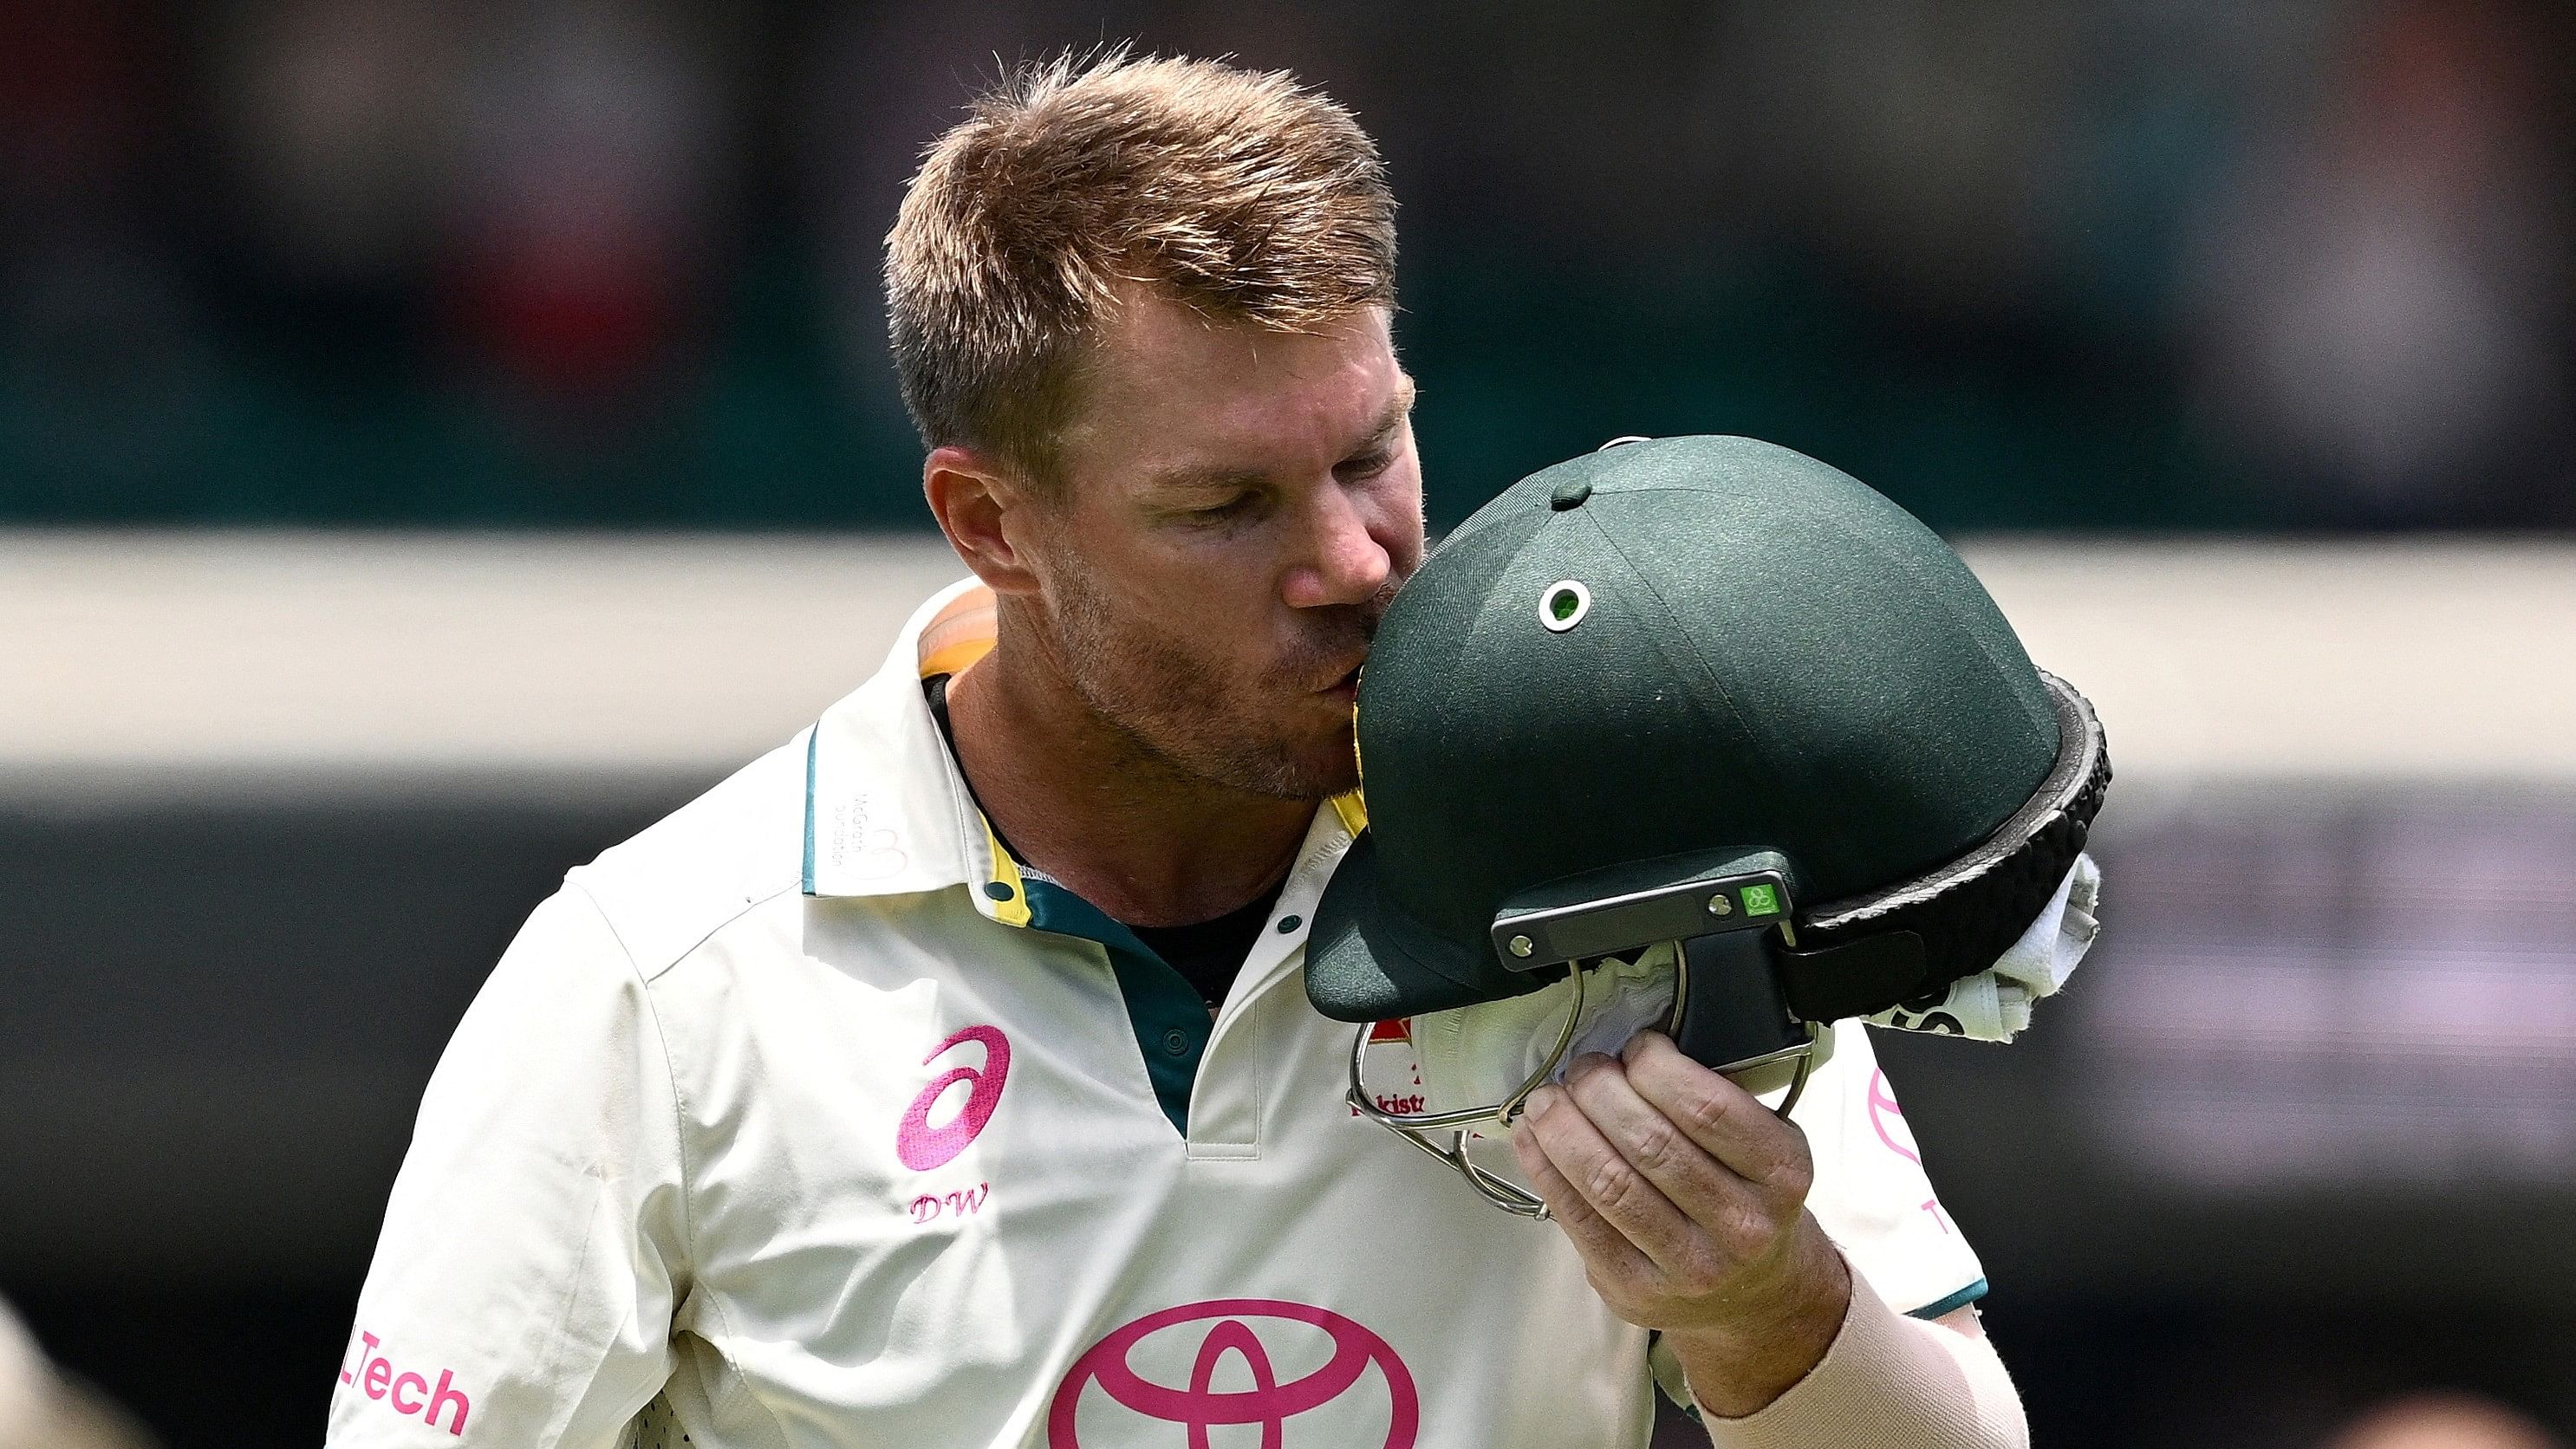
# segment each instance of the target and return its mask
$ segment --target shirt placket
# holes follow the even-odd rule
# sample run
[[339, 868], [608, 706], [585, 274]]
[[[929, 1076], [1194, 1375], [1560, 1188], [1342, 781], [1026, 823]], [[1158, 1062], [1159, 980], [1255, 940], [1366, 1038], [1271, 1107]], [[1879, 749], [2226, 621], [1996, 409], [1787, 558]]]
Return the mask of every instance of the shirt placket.
[[1273, 1075], [1269, 1054], [1278, 1031], [1277, 1015], [1296, 1006], [1271, 999], [1296, 983], [1315, 903], [1352, 837], [1333, 811], [1320, 811], [1256, 945], [1250, 951], [1217, 1016], [1192, 1088], [1187, 1149], [1193, 1161], [1242, 1160], [1259, 1156], [1263, 1134], [1264, 1085]]

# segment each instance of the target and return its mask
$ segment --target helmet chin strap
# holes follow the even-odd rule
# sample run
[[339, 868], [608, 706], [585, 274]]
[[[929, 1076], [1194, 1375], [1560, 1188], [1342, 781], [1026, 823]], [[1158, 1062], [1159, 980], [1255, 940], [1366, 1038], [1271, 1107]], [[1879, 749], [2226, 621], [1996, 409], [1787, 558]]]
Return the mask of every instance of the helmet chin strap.
[[[1364, 1082], [1364, 1065], [1373, 1025], [1364, 1023], [1355, 1029], [1350, 1059], [1348, 1101], [1356, 1111], [1459, 1172], [1489, 1203], [1516, 1215], [1544, 1222], [1553, 1216], [1545, 1203], [1533, 1193], [1474, 1162], [1464, 1151], [1470, 1128], [1490, 1123], [1508, 1128], [1520, 1119], [1529, 1097], [1555, 1075], [1574, 1042], [1583, 1013], [1588, 966], [1570, 968], [1571, 999], [1562, 1025], [1541, 1064], [1497, 1105], [1433, 1112], [1399, 1113], [1382, 1110]], [[1793, 1059], [1793, 1074], [1783, 1099], [1772, 1111], [1785, 1119], [1800, 1099], [1812, 1071], [1819, 1028], [1805, 1022], [1806, 1043], [1731, 1066], [1748, 1072]], [[1677, 984], [1674, 1003], [1663, 1029], [1670, 1032], [1679, 1024], [1688, 988]], [[1446, 1145], [1426, 1134], [1446, 1132]]]

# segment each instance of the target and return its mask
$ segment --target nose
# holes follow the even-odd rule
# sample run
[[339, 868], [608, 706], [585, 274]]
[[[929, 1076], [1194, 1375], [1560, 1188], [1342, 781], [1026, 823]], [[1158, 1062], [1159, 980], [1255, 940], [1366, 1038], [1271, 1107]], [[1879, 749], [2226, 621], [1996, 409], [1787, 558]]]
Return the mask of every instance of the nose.
[[1329, 481], [1315, 493], [1304, 532], [1303, 557], [1286, 570], [1281, 587], [1283, 601], [1295, 608], [1361, 604], [1375, 596], [1392, 576], [1393, 560], [1388, 548], [1372, 531], [1371, 520], [1351, 491], [1336, 481]]

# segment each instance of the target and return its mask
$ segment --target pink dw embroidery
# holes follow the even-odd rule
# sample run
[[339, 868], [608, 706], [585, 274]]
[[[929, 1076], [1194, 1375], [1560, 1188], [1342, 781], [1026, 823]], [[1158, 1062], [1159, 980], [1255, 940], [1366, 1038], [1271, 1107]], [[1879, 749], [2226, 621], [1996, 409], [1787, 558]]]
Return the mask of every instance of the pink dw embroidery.
[[1905, 1124], [1902, 1111], [1882, 1070], [1874, 1072], [1867, 1089], [1867, 1104], [1871, 1124], [1884, 1145], [1896, 1154], [1921, 1166], [1920, 1152], [1914, 1147], [1910, 1128]]
[[908, 1207], [914, 1225], [926, 1224], [943, 1216], [969, 1216], [978, 1212], [990, 1193], [990, 1183], [980, 1183], [975, 1188], [938, 1195], [926, 1194], [916, 1197]]
[[437, 1428], [442, 1412], [451, 1416], [447, 1429], [453, 1437], [463, 1435], [471, 1405], [467, 1395], [454, 1387], [452, 1370], [442, 1369], [434, 1386], [419, 1372], [397, 1371], [387, 1358], [376, 1353], [382, 1342], [373, 1334], [360, 1329], [362, 1348], [355, 1370], [344, 1363], [339, 1372], [340, 1382], [354, 1387], [370, 1399], [387, 1403], [395, 1412], [407, 1416], [420, 1416], [425, 1424]]
[[[1266, 1299], [1224, 1299], [1184, 1305], [1145, 1315], [1101, 1338], [1076, 1361], [1051, 1403], [1048, 1419], [1049, 1449], [1081, 1449], [1075, 1422], [1087, 1390], [1095, 1383], [1109, 1401], [1146, 1419], [1185, 1427], [1189, 1449], [1209, 1449], [1212, 1426], [1259, 1424], [1262, 1449], [1284, 1449], [1287, 1420], [1336, 1401], [1359, 1385], [1372, 1366], [1385, 1384], [1390, 1413], [1380, 1449], [1413, 1449], [1421, 1424], [1418, 1392], [1410, 1373], [1386, 1340], [1352, 1320], [1319, 1307]], [[1139, 1343], [1163, 1331], [1209, 1322], [1195, 1353], [1186, 1387], [1151, 1382], [1134, 1371], [1129, 1360]], [[1322, 1330], [1332, 1344], [1332, 1355], [1319, 1369], [1281, 1384], [1256, 1323], [1298, 1323]], [[1228, 1353], [1239, 1358], [1254, 1387], [1221, 1392], [1213, 1387], [1218, 1365]], [[1369, 1440], [1344, 1436], [1338, 1443], [1363, 1447]]]
[[[953, 1161], [978, 1136], [995, 1111], [1006, 1082], [1012, 1052], [1001, 1030], [988, 1025], [967, 1026], [944, 1040], [922, 1059], [925, 1066], [960, 1045], [974, 1041], [984, 1048], [983, 1066], [957, 1065], [934, 1079], [915, 1097], [897, 1126], [896, 1152], [903, 1165], [915, 1171], [930, 1171]], [[953, 1118], [935, 1128], [929, 1121], [932, 1108], [951, 1087], [961, 1082], [971, 1084], [962, 1107]]]

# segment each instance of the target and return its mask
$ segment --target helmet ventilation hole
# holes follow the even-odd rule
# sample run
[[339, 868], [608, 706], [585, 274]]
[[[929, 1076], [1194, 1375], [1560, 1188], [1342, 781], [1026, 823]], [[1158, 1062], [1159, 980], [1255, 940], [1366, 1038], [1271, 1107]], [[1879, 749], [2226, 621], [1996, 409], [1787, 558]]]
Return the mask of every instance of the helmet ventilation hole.
[[1551, 632], [1565, 632], [1575, 627], [1587, 615], [1591, 602], [1589, 591], [1582, 582], [1571, 580], [1562, 580], [1548, 586], [1542, 595], [1539, 611], [1540, 622]]

